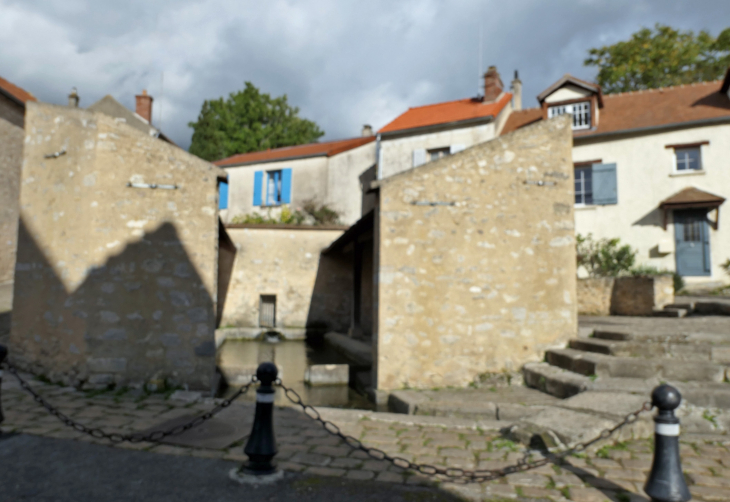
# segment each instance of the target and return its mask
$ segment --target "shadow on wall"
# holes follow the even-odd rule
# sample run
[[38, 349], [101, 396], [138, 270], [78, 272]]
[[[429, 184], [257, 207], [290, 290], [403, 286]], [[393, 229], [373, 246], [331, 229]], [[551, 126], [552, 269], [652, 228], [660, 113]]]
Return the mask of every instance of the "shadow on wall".
[[340, 252], [327, 255], [320, 254], [316, 277], [306, 323], [308, 337], [321, 335], [328, 331], [335, 331], [346, 334], [350, 325], [352, 306], [352, 262]]
[[214, 303], [183, 246], [174, 225], [166, 223], [127, 246], [118, 254], [110, 257], [104, 265], [88, 269], [85, 280], [74, 291], [68, 291], [46, 256], [21, 218], [18, 239], [19, 259], [16, 268], [9, 354], [17, 364], [56, 381], [93, 388], [112, 384], [138, 386], [147, 382], [156, 385], [186, 385], [191, 388], [210, 390], [215, 369], [214, 325], [216, 317]]
[[236, 247], [226, 230], [222, 222], [219, 217], [218, 224], [218, 265], [217, 298], [217, 306], [215, 327], [219, 327], [220, 325], [231, 280], [236, 256]]
[[663, 218], [661, 210], [656, 207], [639, 219], [632, 223], [632, 226], [652, 226], [663, 227]]

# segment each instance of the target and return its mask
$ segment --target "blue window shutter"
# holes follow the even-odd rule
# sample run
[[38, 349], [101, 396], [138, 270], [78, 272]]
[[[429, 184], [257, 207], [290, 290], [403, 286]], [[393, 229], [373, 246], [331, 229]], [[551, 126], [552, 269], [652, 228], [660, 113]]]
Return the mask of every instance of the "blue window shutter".
[[281, 204], [287, 204], [291, 202], [291, 191], [292, 169], [290, 168], [282, 169], [281, 196]]
[[253, 206], [262, 206], [262, 195], [263, 175], [263, 171], [256, 171], [254, 174]]
[[617, 187], [616, 164], [592, 164], [592, 171], [593, 203], [597, 205], [617, 204]]
[[229, 186], [228, 181], [221, 180], [219, 183], [219, 210], [228, 209], [228, 200]]

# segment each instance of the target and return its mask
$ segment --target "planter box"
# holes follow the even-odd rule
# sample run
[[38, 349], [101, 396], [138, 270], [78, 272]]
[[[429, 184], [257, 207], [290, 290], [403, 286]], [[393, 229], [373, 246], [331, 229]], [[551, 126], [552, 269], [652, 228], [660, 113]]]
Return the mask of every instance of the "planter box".
[[664, 306], [674, 302], [673, 279], [671, 275], [661, 275], [646, 277], [620, 277], [615, 280], [611, 302], [611, 314], [616, 315], [643, 316], [651, 316], [655, 310], [661, 310]]
[[655, 310], [661, 310], [666, 305], [674, 303], [673, 275], [657, 275], [659, 276], [579, 279], [577, 287], [578, 313], [584, 315], [607, 315], [652, 316]]

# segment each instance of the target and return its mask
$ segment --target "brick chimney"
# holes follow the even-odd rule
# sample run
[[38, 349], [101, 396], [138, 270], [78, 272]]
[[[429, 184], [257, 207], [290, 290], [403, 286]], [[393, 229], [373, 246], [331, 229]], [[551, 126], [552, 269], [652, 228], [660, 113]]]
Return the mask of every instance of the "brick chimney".
[[143, 90], [141, 95], [136, 95], [136, 113], [140, 116], [146, 120], [151, 124], [152, 114], [152, 106], [153, 98], [147, 94], [147, 90]]
[[77, 91], [76, 87], [73, 87], [71, 92], [68, 96], [68, 106], [70, 107], [74, 107], [74, 108], [78, 107], [80, 99], [78, 94]]
[[362, 129], [361, 136], [364, 137], [373, 136], [373, 129], [371, 125], [367, 124], [365, 124]]
[[495, 66], [490, 66], [484, 76], [484, 102], [493, 102], [502, 94], [504, 86]]

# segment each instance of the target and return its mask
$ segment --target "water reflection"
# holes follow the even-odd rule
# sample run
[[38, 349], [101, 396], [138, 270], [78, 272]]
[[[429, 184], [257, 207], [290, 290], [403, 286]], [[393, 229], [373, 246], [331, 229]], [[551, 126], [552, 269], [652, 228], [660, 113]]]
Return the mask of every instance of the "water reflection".
[[[284, 384], [296, 391], [304, 401], [315, 406], [324, 406], [344, 408], [373, 409], [373, 405], [349, 386], [345, 385], [311, 386], [304, 383], [304, 376], [307, 368], [312, 365], [325, 364], [348, 364], [345, 359], [326, 345], [315, 345], [302, 341], [283, 341], [274, 336], [260, 341], [240, 340], [226, 340], [218, 351], [218, 365], [229, 386], [224, 395], [226, 397], [234, 393], [236, 389], [248, 382], [255, 373], [259, 364], [263, 362], [274, 362], [279, 370], [279, 376]], [[275, 400], [276, 405], [286, 405], [290, 404], [281, 390], [277, 389]], [[250, 401], [255, 401], [255, 392], [250, 392], [240, 399]]]

